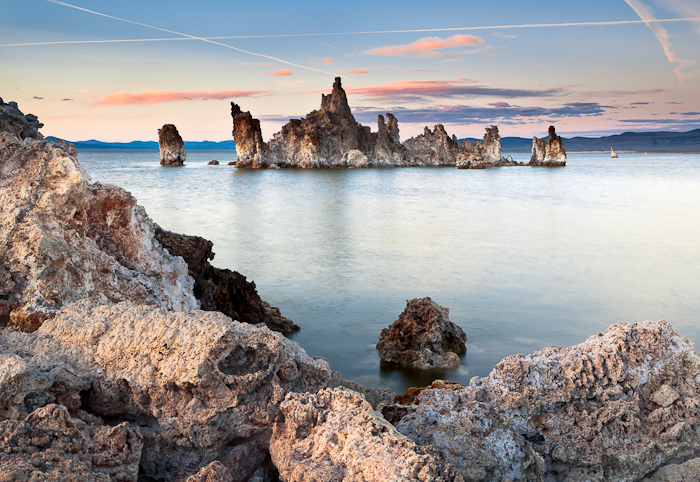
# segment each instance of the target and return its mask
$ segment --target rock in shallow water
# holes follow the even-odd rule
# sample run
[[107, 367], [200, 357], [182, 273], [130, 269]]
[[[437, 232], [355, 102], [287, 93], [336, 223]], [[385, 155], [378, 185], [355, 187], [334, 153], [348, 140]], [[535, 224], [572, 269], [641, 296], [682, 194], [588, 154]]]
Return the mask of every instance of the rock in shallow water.
[[184, 143], [175, 126], [171, 124], [165, 124], [160, 130], [158, 128], [160, 156], [160, 164], [170, 166], [179, 166], [183, 165], [186, 159], [186, 152], [184, 148]]
[[407, 301], [407, 307], [395, 322], [387, 328], [383, 329], [376, 347], [379, 351], [380, 357], [383, 362], [420, 369], [441, 368], [450, 368], [459, 366], [459, 355], [466, 352], [466, 334], [456, 325], [449, 320], [449, 310], [437, 304], [428, 297]]
[[539, 166], [558, 167], [566, 165], [566, 154], [561, 137], [556, 135], [555, 126], [550, 126], [547, 140], [541, 140], [536, 137], [533, 138], [533, 142], [531, 159], [528, 165], [533, 166]]

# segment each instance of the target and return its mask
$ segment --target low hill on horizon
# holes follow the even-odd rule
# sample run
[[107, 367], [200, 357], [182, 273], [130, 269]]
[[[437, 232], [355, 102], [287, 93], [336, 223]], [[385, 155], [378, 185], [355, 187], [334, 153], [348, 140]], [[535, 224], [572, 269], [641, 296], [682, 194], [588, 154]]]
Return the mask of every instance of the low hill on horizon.
[[[620, 134], [596, 138], [579, 136], [570, 138], [562, 137], [565, 149], [569, 152], [586, 152], [609, 151], [611, 146], [618, 152], [623, 151], [665, 153], [688, 153], [695, 152], [700, 153], [700, 128], [685, 132], [672, 132], [668, 131], [648, 132], [627, 132]], [[134, 141], [126, 143], [112, 142], [104, 142], [96, 140], [71, 142], [79, 149], [158, 149], [158, 143], [154, 141]], [[236, 150], [234, 140], [227, 141], [185, 141], [184, 146], [186, 150]], [[532, 139], [519, 137], [502, 137], [503, 154], [530, 152], [532, 145]], [[468, 138], [458, 139], [474, 141], [482, 139]], [[54, 136], [46, 139], [53, 140]]]

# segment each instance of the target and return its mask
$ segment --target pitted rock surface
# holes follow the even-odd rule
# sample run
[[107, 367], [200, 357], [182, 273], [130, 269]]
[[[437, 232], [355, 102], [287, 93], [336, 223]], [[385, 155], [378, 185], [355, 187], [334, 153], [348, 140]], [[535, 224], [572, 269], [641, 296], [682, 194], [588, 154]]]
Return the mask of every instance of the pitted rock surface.
[[304, 393], [290, 393], [282, 404], [283, 421], [276, 423], [270, 445], [272, 460], [280, 472], [280, 478], [286, 482], [374, 481], [379, 482], [389, 481], [446, 481], [463, 482], [462, 477], [433, 451], [419, 447], [402, 435], [364, 400], [359, 394], [342, 388], [322, 390], [316, 394]]
[[158, 129], [160, 157], [160, 164], [170, 166], [182, 166], [186, 160], [186, 152], [184, 148], [184, 143], [176, 127], [171, 124], [166, 124], [160, 129]]
[[535, 166], [548, 166], [550, 167], [565, 166], [566, 162], [566, 154], [561, 137], [556, 135], [555, 126], [549, 126], [548, 137], [546, 141], [541, 140], [536, 137], [533, 138], [533, 143], [531, 159], [528, 165]]

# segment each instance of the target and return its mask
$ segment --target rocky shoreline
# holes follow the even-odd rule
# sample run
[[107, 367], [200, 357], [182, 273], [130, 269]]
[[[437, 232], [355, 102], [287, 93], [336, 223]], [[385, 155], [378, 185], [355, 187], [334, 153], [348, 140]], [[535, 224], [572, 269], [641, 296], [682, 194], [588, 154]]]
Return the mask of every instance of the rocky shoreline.
[[[0, 252], [0, 481], [250, 481], [261, 482], [286, 481], [680, 481], [700, 478], [700, 359], [691, 340], [682, 337], [666, 322], [619, 323], [571, 348], [549, 348], [503, 359], [486, 378], [474, 378], [468, 386], [440, 381], [397, 397], [388, 391], [368, 389], [333, 372], [325, 359], [311, 356], [279, 332], [294, 329], [294, 324], [258, 297], [254, 284], [238, 273], [212, 267], [212, 243], [202, 238], [168, 232], [155, 225], [126, 190], [93, 182], [79, 165], [73, 145], [42, 140], [35, 117], [23, 116], [15, 106], [0, 115]], [[426, 298], [409, 305], [397, 324], [426, 317], [456, 333], [445, 348], [459, 353], [466, 337], [450, 326], [446, 310]], [[417, 347], [439, 342], [433, 332], [418, 340]]]
[[[234, 165], [239, 168], [343, 168], [448, 166], [463, 169], [478, 169], [503, 166], [522, 166], [527, 164], [515, 162], [510, 156], [504, 158], [501, 140], [497, 125], [487, 128], [483, 140], [474, 142], [465, 140], [460, 143], [454, 135], [449, 136], [442, 124], [435, 125], [433, 129], [425, 128], [423, 134], [409, 139], [401, 144], [398, 122], [394, 114], [378, 115], [377, 132], [373, 133], [370, 128], [357, 122], [352, 113], [339, 77], [337, 77], [329, 95], [322, 95], [320, 108], [299, 119], [292, 119], [267, 143], [263, 141], [259, 120], [232, 102], [233, 133], [238, 159]], [[550, 127], [550, 137], [546, 142], [533, 138], [531, 166], [565, 166], [566, 156], [561, 137], [554, 135], [554, 127]]]

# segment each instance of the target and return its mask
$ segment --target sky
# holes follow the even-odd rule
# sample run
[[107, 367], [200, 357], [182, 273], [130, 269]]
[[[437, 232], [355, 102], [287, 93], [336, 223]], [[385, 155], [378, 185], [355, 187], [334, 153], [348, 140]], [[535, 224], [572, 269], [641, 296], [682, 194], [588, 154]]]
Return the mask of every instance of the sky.
[[376, 131], [377, 114], [393, 113], [398, 119], [402, 141], [440, 123], [456, 137], [481, 137], [488, 125], [498, 125], [501, 136], [543, 137], [552, 124], [563, 137], [608, 135], [631, 131], [687, 131], [700, 127], [700, 0], [477, 1], [371, 1], [335, 2], [302, 0], [288, 1], [193, 1], [0, 0], [0, 96], [5, 102], [16, 101], [23, 112], [35, 114], [45, 124], [42, 133], [74, 141], [94, 139], [110, 142], [157, 139], [157, 130], [165, 123], [175, 124], [186, 141], [231, 140], [230, 101], [259, 119], [267, 140], [291, 118], [298, 118], [319, 107], [322, 93], [329, 93], [335, 77], [340, 75], [356, 119]]

